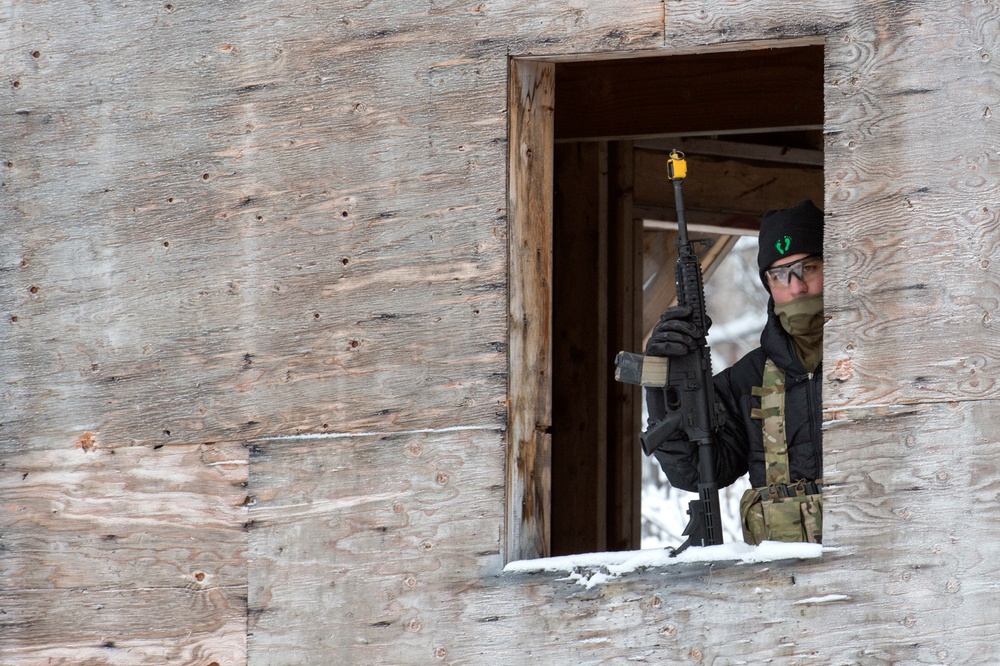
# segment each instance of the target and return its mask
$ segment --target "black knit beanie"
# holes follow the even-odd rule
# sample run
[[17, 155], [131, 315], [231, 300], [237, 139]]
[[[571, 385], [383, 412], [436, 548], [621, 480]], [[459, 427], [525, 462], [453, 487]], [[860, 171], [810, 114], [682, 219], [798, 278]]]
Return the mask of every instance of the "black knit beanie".
[[768, 211], [762, 216], [759, 238], [758, 262], [760, 279], [767, 289], [764, 271], [774, 263], [785, 257], [797, 254], [813, 254], [823, 256], [824, 213], [808, 199], [790, 208]]

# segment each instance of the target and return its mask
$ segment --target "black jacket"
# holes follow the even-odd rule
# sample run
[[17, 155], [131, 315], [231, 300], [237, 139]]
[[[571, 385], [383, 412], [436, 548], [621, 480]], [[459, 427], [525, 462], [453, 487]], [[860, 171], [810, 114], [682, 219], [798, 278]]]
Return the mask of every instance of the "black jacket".
[[[790, 337], [786, 334], [773, 310], [773, 301], [768, 308], [768, 321], [761, 335], [761, 346], [747, 354], [731, 367], [714, 376], [715, 399], [723, 405], [725, 414], [723, 425], [716, 439], [716, 480], [720, 487], [731, 484], [749, 470], [751, 486], [758, 487], [765, 485], [765, 459], [761, 420], [751, 418], [751, 409], [760, 407], [760, 398], [752, 395], [752, 387], [761, 385], [765, 361], [768, 356], [785, 372], [786, 391], [785, 400], [786, 437], [791, 481], [820, 479], [822, 475], [821, 398], [821, 366], [812, 374], [805, 372], [796, 354]], [[653, 453], [674, 487], [693, 492], [697, 490], [698, 476], [698, 448], [683, 437], [665, 442]], [[650, 424], [659, 421], [664, 415], [663, 399], [653, 389], [647, 391]]]

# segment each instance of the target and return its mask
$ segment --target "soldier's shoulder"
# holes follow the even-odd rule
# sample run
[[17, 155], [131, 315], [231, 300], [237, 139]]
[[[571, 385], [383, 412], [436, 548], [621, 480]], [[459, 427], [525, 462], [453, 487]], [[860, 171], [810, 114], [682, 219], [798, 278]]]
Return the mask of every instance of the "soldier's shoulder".
[[721, 379], [728, 387], [729, 391], [735, 394], [749, 393], [752, 387], [760, 385], [763, 372], [766, 361], [766, 354], [762, 348], [758, 347], [743, 356], [729, 368], [720, 373], [717, 377], [717, 385]]

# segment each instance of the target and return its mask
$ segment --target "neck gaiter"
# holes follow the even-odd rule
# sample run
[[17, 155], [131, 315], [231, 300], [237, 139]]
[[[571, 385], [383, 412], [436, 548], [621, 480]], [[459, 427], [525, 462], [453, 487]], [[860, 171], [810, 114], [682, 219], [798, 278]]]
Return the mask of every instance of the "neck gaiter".
[[807, 372], [814, 372], [822, 359], [823, 327], [824, 323], [823, 296], [819, 295], [797, 299], [781, 305], [775, 305], [774, 309], [784, 330], [791, 336], [798, 356]]

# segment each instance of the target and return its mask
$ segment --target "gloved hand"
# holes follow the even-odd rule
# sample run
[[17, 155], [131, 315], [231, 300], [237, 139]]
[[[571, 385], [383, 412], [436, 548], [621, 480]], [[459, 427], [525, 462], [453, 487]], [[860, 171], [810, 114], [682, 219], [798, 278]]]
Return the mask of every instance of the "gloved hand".
[[695, 326], [690, 320], [692, 309], [686, 306], [672, 306], [665, 311], [654, 328], [646, 347], [645, 354], [649, 356], [681, 356], [697, 348], [702, 340], [698, 338], [698, 332]]

